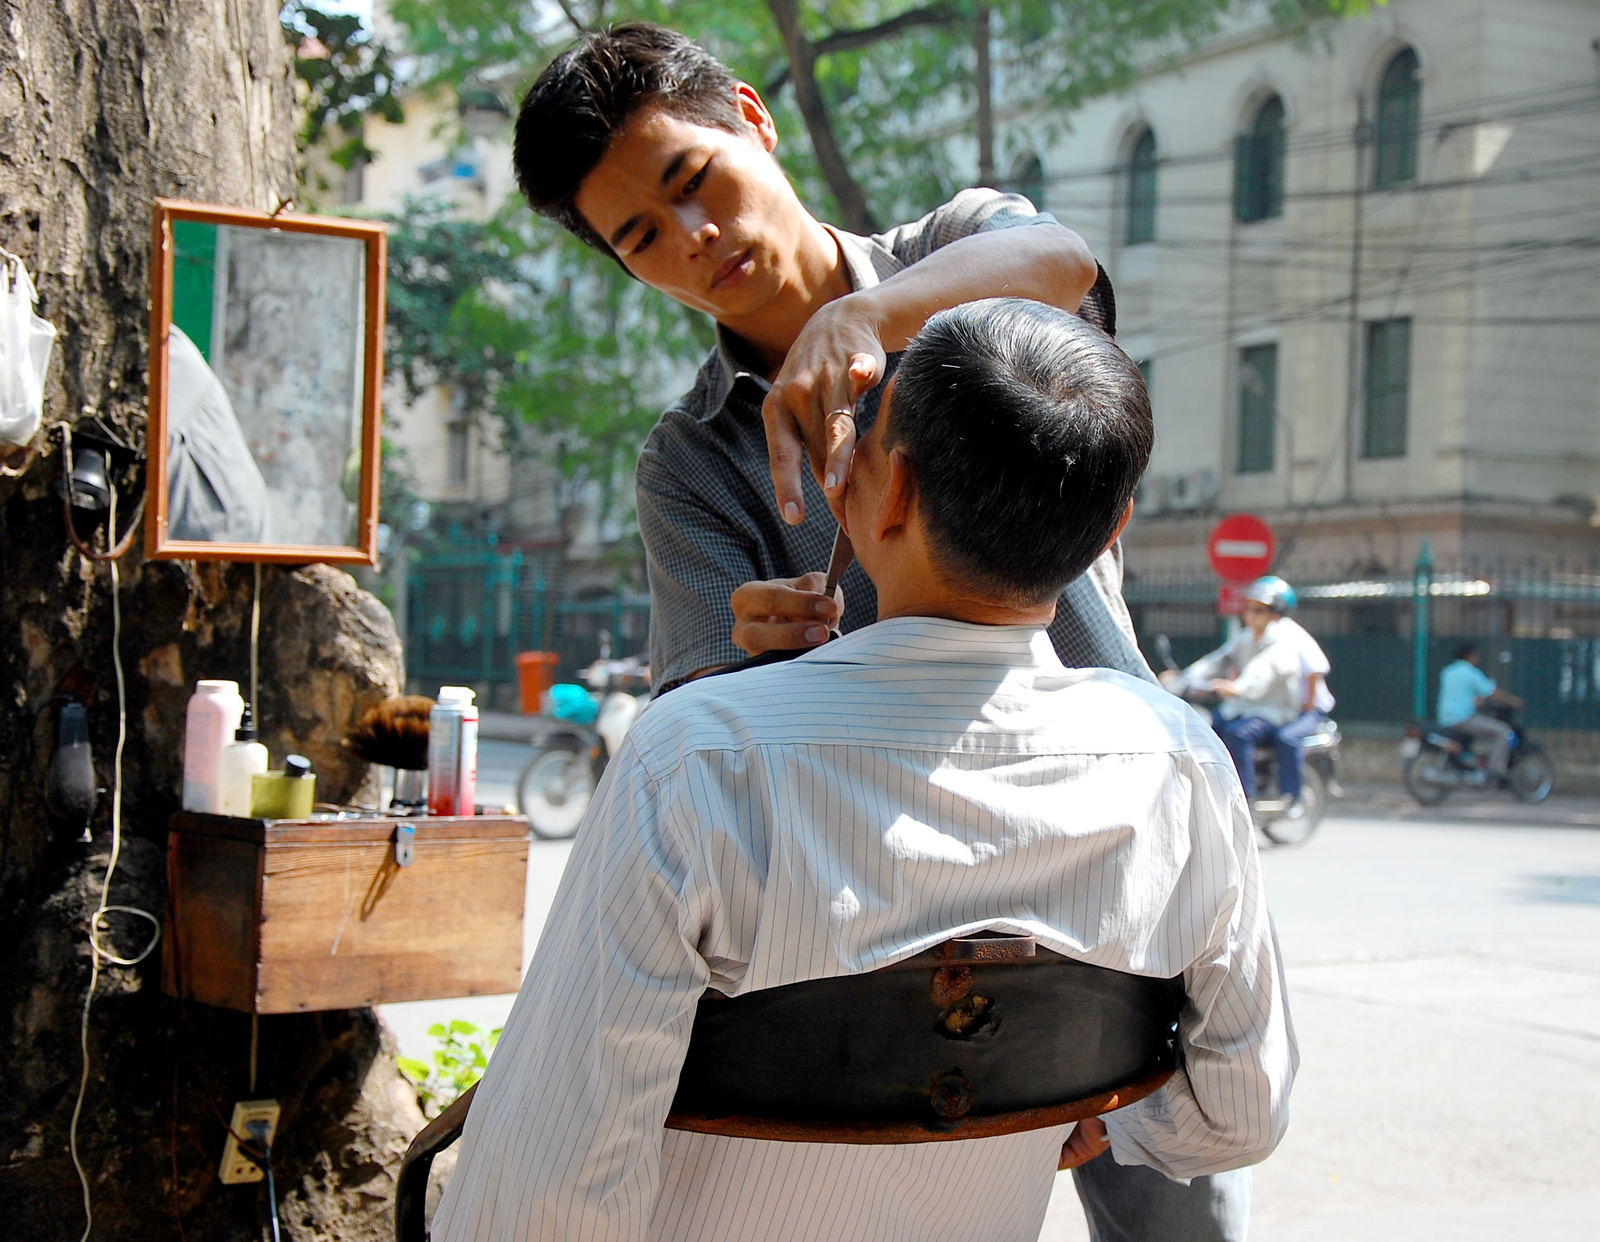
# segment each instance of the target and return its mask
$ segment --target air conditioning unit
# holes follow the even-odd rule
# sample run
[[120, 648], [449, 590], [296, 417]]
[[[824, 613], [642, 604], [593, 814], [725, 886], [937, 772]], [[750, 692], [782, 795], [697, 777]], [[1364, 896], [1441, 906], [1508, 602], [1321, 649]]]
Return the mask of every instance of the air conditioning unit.
[[1166, 502], [1167, 476], [1146, 473], [1141, 479], [1134, 494], [1135, 513], [1142, 515], [1153, 515], [1161, 512], [1167, 507]]
[[1210, 503], [1217, 495], [1217, 485], [1215, 472], [1209, 469], [1198, 469], [1165, 476], [1165, 508], [1169, 510], [1182, 511], [1198, 510]]

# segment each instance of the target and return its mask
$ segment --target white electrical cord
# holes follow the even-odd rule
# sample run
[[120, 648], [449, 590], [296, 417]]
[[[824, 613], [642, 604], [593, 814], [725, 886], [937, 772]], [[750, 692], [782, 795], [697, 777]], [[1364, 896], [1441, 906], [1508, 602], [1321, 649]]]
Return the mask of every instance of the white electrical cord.
[[[120, 573], [116, 559], [109, 560], [112, 590], [113, 644], [112, 655], [116, 678], [118, 710], [118, 736], [114, 753], [111, 815], [112, 845], [99, 902], [90, 922], [88, 936], [91, 952], [91, 975], [83, 1006], [80, 1030], [82, 1065], [79, 1089], [72, 1114], [69, 1133], [71, 1157], [81, 1185], [87, 1224], [80, 1242], [88, 1242], [93, 1222], [89, 1183], [78, 1150], [77, 1130], [90, 1075], [89, 1020], [102, 958], [113, 965], [134, 966], [146, 959], [160, 941], [161, 922], [147, 911], [129, 906], [107, 904], [111, 882], [120, 856], [122, 813], [122, 761], [127, 729], [126, 686], [121, 651]], [[146, 919], [155, 928], [151, 940], [137, 956], [127, 959], [104, 948], [98, 939], [104, 916], [115, 911]], [[114, 534], [116, 527], [116, 493], [113, 487], [110, 497], [109, 530]]]
[[256, 727], [260, 730], [262, 717], [261, 706], [258, 697], [258, 664], [261, 597], [261, 563], [256, 561], [253, 565], [254, 573], [254, 588], [251, 613], [249, 658], [250, 662], [250, 703]]

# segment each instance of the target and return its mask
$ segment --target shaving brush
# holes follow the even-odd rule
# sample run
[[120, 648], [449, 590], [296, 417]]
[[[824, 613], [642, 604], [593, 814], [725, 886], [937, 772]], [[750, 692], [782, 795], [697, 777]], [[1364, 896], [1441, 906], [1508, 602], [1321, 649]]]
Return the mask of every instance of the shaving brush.
[[429, 714], [435, 701], [425, 695], [388, 698], [365, 712], [342, 743], [360, 759], [395, 768], [393, 805], [409, 808], [425, 804], [425, 774], [428, 763], [429, 733]]

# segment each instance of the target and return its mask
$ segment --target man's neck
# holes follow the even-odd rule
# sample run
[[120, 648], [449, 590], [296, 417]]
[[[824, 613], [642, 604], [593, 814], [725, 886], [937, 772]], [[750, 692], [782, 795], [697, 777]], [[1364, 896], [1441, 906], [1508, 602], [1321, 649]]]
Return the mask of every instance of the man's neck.
[[834, 235], [807, 213], [800, 231], [800, 238], [776, 296], [750, 315], [719, 320], [720, 326], [733, 335], [753, 367], [770, 380], [776, 376], [796, 339], [819, 308], [853, 290], [848, 267]]
[[948, 589], [941, 584], [925, 583], [923, 590], [911, 585], [884, 591], [880, 586], [878, 620], [909, 616], [932, 617], [989, 626], [1047, 626], [1054, 620], [1056, 603], [1054, 598], [1039, 606], [1018, 607]]

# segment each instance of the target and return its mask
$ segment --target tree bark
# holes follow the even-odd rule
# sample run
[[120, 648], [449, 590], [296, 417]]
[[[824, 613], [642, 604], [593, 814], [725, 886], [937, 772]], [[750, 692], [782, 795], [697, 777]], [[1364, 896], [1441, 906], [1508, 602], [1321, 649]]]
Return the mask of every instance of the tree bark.
[[785, 46], [797, 105], [805, 122], [820, 169], [839, 206], [842, 223], [853, 232], [867, 234], [879, 231], [862, 187], [851, 174], [842, 153], [815, 75], [816, 49], [803, 33], [799, 0], [768, 0], [768, 5]]
[[[294, 84], [276, 0], [7, 0], [0, 28], [0, 244], [24, 258], [41, 291], [41, 311], [61, 332], [47, 380], [46, 425], [31, 447], [0, 460], [0, 1011], [0, 1233], [24, 1239], [79, 1239], [85, 1227], [82, 1197], [67, 1141], [82, 1068], [79, 1024], [90, 977], [89, 918], [99, 902], [111, 839], [109, 796], [101, 799], [86, 846], [74, 826], [51, 825], [43, 799], [53, 739], [50, 696], [69, 693], [87, 703], [98, 784], [109, 786], [118, 722], [109, 571], [69, 550], [54, 484], [61, 474], [58, 426], [97, 417], [135, 447], [144, 444], [150, 199], [160, 194], [272, 209], [294, 193]], [[77, 1141], [100, 1239], [259, 1239], [266, 1223], [263, 1186], [223, 1187], [216, 1178], [226, 1119], [236, 1099], [276, 1097], [284, 1108], [274, 1151], [285, 1238], [374, 1239], [389, 1237], [393, 1169], [421, 1114], [395, 1069], [392, 1044], [370, 1010], [262, 1018], [255, 1088], [249, 1081], [250, 1017], [165, 998], [158, 950], [135, 967], [103, 962], [87, 1034], [90, 1061]], [[127, 677], [122, 857], [109, 900], [163, 916], [165, 824], [177, 803], [186, 698], [198, 676], [247, 679], [250, 567], [142, 561], [139, 540], [121, 563], [121, 654]], [[274, 755], [300, 749], [315, 760], [324, 797], [350, 798], [367, 776], [337, 745], [359, 711], [401, 687], [400, 651], [388, 613], [341, 571], [318, 567], [264, 570], [259, 717]], [[101, 934], [110, 950], [131, 957], [149, 936], [139, 919], [115, 915]], [[122, 491], [122, 512], [131, 513], [139, 480]]]

